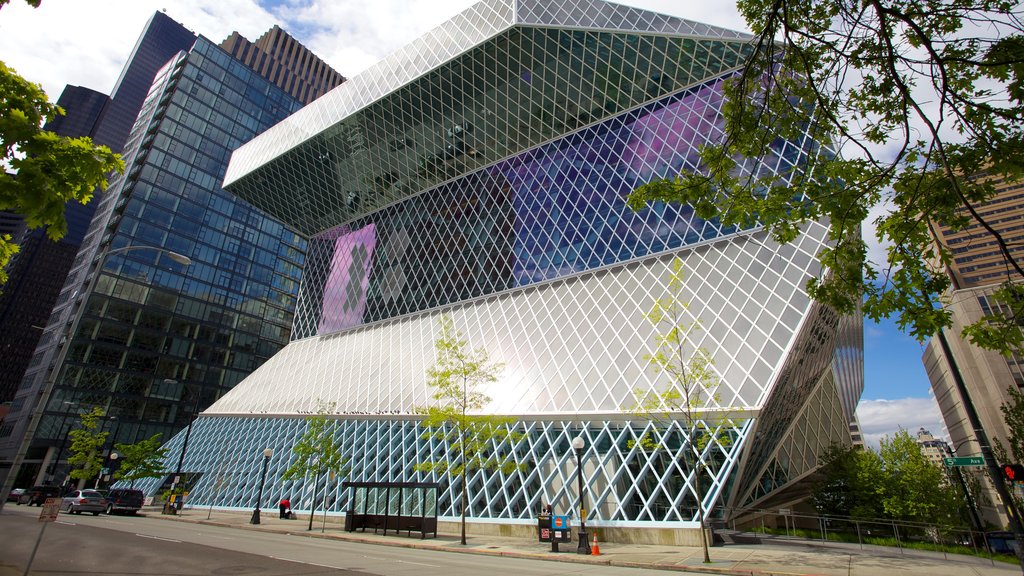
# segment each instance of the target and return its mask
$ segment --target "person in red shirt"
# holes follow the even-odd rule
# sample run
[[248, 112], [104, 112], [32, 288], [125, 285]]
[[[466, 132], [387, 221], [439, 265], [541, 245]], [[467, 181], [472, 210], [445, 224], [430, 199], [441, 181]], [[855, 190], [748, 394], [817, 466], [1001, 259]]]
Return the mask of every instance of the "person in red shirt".
[[291, 506], [290, 501], [288, 497], [284, 497], [279, 503], [279, 510], [281, 519], [291, 519]]

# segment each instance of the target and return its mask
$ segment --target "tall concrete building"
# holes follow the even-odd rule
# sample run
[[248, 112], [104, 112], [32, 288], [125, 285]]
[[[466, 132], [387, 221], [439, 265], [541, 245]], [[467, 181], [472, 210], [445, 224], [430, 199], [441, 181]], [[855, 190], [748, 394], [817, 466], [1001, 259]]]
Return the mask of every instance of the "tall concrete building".
[[[1010, 431], [999, 407], [1010, 400], [1009, 388], [1024, 388], [1024, 358], [1017, 354], [1007, 356], [974, 346], [962, 337], [962, 329], [997, 311], [1001, 304], [992, 298], [1001, 282], [1024, 280], [1016, 276], [991, 234], [977, 221], [956, 232], [942, 222], [934, 223], [937, 240], [952, 251], [953, 261], [947, 268], [954, 287], [948, 296], [947, 308], [952, 314], [953, 326], [945, 331], [947, 350], [939, 338], [931, 337], [923, 355], [924, 365], [957, 456], [981, 455], [981, 448], [969, 423], [965, 406], [968, 401], [973, 405], [990, 442], [1000, 442], [1006, 448]], [[996, 193], [987, 203], [976, 207], [980, 216], [1004, 237], [1013, 257], [1024, 256], [1024, 180], [1007, 181], [979, 173], [976, 178], [989, 179]], [[987, 522], [997, 525], [1006, 524], [1006, 511], [987, 476], [981, 483], [987, 494], [980, 507]], [[969, 398], [963, 398], [955, 386], [958, 375], [963, 381]]]
[[[471, 345], [505, 366], [496, 382], [482, 390], [491, 399], [483, 412], [514, 418], [521, 440], [492, 447], [520, 467], [507, 474], [474, 469], [468, 477], [470, 526], [516, 525], [526, 531], [543, 505], [570, 512], [578, 498], [572, 440], [583, 438], [582, 471], [588, 494], [587, 523], [601, 526], [604, 537], [618, 530], [662, 529], [668, 539], [691, 537], [700, 508], [715, 518], [729, 519], [745, 508], [789, 506], [806, 496], [804, 482], [818, 467], [818, 456], [831, 442], [850, 443], [850, 423], [863, 386], [861, 322], [809, 300], [804, 282], [822, 270], [817, 256], [827, 242], [827, 225], [813, 222], [798, 242], [780, 247], [761, 229], [737, 230], [699, 219], [687, 206], [656, 205], [634, 214], [624, 196], [640, 184], [696, 165], [698, 146], [721, 135], [722, 86], [742, 62], [751, 38], [741, 33], [597, 0], [484, 0], [376, 64], [234, 152], [224, 186], [293, 227], [309, 242], [290, 343], [205, 411], [195, 422], [185, 463], [195, 504], [252, 509], [266, 449], [272, 449], [263, 506], [288, 495], [299, 510], [324, 497], [332, 514], [367, 505], [382, 514], [421, 505], [401, 497], [350, 501], [339, 481], [438, 482], [437, 511], [442, 521], [459, 517], [459, 483], [413, 471], [415, 463], [430, 459], [458, 463], [457, 449], [424, 436], [418, 409], [432, 402], [427, 380], [440, 318], [449, 317]], [[687, 275], [680, 299], [690, 303], [686, 319], [704, 326], [687, 345], [709, 350], [721, 385], [699, 416], [715, 433], [701, 449], [702, 466], [682, 466], [692, 432], [678, 420], [666, 427], [630, 412], [635, 392], [667, 385], [645, 358], [656, 333], [644, 314], [665, 295], [677, 258]], [[333, 405], [332, 430], [351, 461], [352, 471], [315, 495], [313, 479], [282, 483], [281, 472], [295, 460], [292, 448], [321, 404]], [[759, 171], [798, 166], [820, 147], [807, 140], [785, 144]], [[661, 439], [661, 449], [645, 452], [630, 443], [646, 433]], [[184, 442], [180, 433], [169, 446], [176, 455]], [[694, 489], [698, 474], [707, 493]]]
[[[0, 456], [7, 467], [16, 467], [20, 484], [63, 480], [66, 436], [79, 411], [97, 406], [104, 411], [109, 446], [161, 434], [165, 440], [184, 427], [198, 411], [216, 400], [287, 343], [307, 241], [264, 212], [224, 192], [220, 186], [230, 151], [300, 108], [303, 104], [205, 38], [200, 37], [165, 63], [152, 75], [124, 148], [125, 174], [113, 177], [101, 200], [12, 408], [9, 422], [0, 431]], [[126, 90], [130, 76], [124, 75], [119, 85]]]
[[313, 101], [343, 82], [346, 79], [277, 25], [265, 33], [255, 42], [251, 42], [235, 31], [219, 46], [234, 58], [251, 68], [299, 101], [306, 103]]

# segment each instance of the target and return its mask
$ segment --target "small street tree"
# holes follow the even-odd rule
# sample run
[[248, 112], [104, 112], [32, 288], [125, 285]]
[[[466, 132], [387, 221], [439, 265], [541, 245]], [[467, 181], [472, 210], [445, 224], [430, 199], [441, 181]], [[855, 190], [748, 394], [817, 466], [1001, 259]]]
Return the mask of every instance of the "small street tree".
[[106, 412], [101, 408], [95, 406], [92, 410], [81, 414], [79, 426], [68, 433], [71, 443], [69, 450], [68, 464], [71, 468], [70, 477], [82, 481], [98, 476], [102, 468], [104, 461], [102, 450], [109, 433], [105, 431], [100, 431], [101, 424]]
[[468, 504], [467, 476], [474, 470], [498, 471], [502, 473], [511, 473], [520, 467], [512, 459], [501, 456], [498, 449], [501, 444], [514, 445], [523, 436], [512, 428], [516, 422], [513, 418], [479, 414], [491, 399], [480, 391], [480, 387], [495, 382], [503, 368], [503, 364], [491, 362], [484, 348], [471, 349], [448, 316], [442, 316], [439, 321], [441, 332], [435, 343], [437, 361], [427, 372], [429, 388], [433, 389], [432, 398], [436, 403], [418, 410], [425, 416], [421, 424], [426, 429], [421, 438], [443, 443], [447, 448], [442, 459], [417, 463], [414, 467], [416, 471], [444, 475], [459, 479], [461, 486], [461, 544], [466, 545], [466, 516]]
[[[684, 436], [682, 443], [683, 470], [692, 475], [696, 499], [696, 506], [705, 564], [711, 562], [705, 533], [707, 524], [704, 503], [705, 498], [703, 476], [709, 467], [702, 455], [712, 442], [725, 447], [732, 441], [726, 430], [732, 429], [732, 420], [718, 416], [712, 417], [706, 410], [709, 404], [718, 400], [717, 390], [722, 383], [714, 368], [713, 360], [706, 350], [695, 345], [695, 334], [702, 329], [698, 321], [687, 322], [688, 304], [681, 299], [684, 282], [683, 262], [678, 258], [673, 261], [666, 295], [656, 301], [646, 316], [655, 330], [653, 352], [644, 355], [651, 368], [664, 377], [665, 383], [662, 389], [634, 389], [635, 403], [631, 411], [652, 421], [668, 433], [674, 423], [681, 422]], [[645, 434], [630, 445], [649, 451], [666, 449], [664, 439]]]
[[316, 510], [320, 477], [326, 474], [333, 476], [348, 474], [348, 458], [344, 456], [335, 436], [337, 421], [327, 416], [334, 412], [335, 404], [318, 402], [317, 413], [306, 418], [307, 427], [303, 435], [293, 447], [294, 460], [282, 475], [282, 480], [297, 480], [312, 477], [314, 486], [309, 523], [307, 530], [311, 530]]
[[114, 448], [120, 455], [120, 466], [113, 476], [117, 480], [125, 480], [130, 482], [130, 487], [133, 488], [136, 480], [147, 478], [156, 478], [166, 474], [167, 470], [162, 466], [169, 449], [163, 446], [160, 440], [161, 434], [158, 433], [151, 437], [132, 444], [117, 443]]

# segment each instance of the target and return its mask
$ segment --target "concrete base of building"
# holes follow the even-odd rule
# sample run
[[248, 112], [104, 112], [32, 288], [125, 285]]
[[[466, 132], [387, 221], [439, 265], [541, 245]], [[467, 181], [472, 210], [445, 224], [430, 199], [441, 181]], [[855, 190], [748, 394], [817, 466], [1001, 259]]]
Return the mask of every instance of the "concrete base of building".
[[[632, 527], [612, 527], [587, 525], [587, 530], [593, 536], [596, 532], [599, 542], [700, 547], [700, 530], [696, 528], [654, 528]], [[467, 535], [480, 536], [495, 536], [537, 540], [537, 526], [533, 524], [478, 523], [468, 520], [466, 524]], [[459, 534], [461, 529], [459, 521], [438, 521], [438, 532], [448, 534]], [[712, 531], [708, 527], [705, 531], [705, 536], [709, 545], [713, 544]], [[574, 540], [579, 525], [574, 525], [572, 530]]]

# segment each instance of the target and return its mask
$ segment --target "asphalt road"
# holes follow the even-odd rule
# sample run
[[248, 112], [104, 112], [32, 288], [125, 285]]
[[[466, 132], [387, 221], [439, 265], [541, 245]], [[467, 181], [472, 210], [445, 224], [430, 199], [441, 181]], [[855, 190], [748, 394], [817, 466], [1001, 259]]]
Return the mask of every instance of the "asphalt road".
[[[32, 574], [52, 576], [129, 575], [164, 576], [233, 575], [280, 575], [299, 576], [331, 574], [361, 576], [422, 576], [430, 574], [449, 576], [468, 576], [512, 574], [519, 576], [579, 575], [598, 576], [664, 576], [665, 572], [630, 568], [571, 564], [381, 546], [150, 519], [144, 517], [72, 515], [61, 514], [56, 522], [47, 525], [32, 567]], [[43, 524], [37, 521], [40, 508], [10, 507], [0, 513], [0, 576], [21, 575]]]

